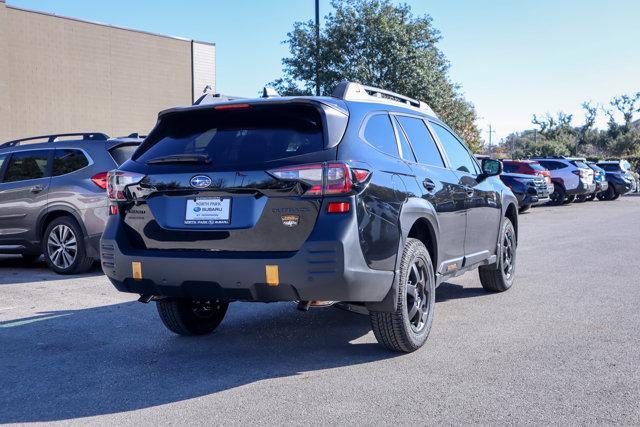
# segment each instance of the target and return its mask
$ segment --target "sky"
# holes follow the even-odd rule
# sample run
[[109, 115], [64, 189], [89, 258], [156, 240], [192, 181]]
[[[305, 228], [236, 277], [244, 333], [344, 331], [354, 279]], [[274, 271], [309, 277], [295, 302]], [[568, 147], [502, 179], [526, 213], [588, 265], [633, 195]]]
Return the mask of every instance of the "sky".
[[[494, 143], [511, 132], [531, 128], [532, 115], [559, 112], [573, 113], [575, 123], [580, 124], [585, 118], [580, 106], [584, 100], [606, 105], [617, 94], [640, 92], [640, 0], [406, 0], [416, 14], [429, 14], [443, 38], [439, 45], [451, 64], [450, 79], [460, 84], [465, 97], [476, 106], [483, 138], [488, 141], [490, 124]], [[217, 52], [217, 92], [239, 96], [255, 96], [263, 86], [281, 75], [281, 59], [289, 54], [283, 42], [295, 21], [314, 19], [314, 0], [123, 0], [96, 1], [76, 0], [7, 0], [8, 5], [153, 32], [216, 43]], [[321, 15], [330, 12], [329, 0], [321, 0]], [[598, 125], [602, 127], [606, 120], [601, 111]]]

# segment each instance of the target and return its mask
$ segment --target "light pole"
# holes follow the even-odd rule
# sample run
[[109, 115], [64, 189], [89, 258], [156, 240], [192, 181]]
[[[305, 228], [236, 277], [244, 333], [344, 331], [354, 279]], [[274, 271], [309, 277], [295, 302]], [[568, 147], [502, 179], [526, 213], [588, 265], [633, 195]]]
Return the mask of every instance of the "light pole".
[[319, 73], [320, 49], [320, 17], [319, 4], [320, 0], [315, 0], [315, 19], [316, 41], [315, 64], [316, 96], [320, 96], [320, 79]]

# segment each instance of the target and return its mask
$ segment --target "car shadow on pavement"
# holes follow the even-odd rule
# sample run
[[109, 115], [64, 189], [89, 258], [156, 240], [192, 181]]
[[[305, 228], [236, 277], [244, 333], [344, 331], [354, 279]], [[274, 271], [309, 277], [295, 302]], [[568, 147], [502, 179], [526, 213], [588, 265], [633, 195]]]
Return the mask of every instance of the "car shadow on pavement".
[[46, 263], [42, 257], [38, 261], [32, 262], [27, 262], [18, 256], [3, 256], [0, 256], [0, 285], [7, 285], [28, 283], [44, 281], [49, 281], [62, 280], [72, 278], [93, 277], [103, 275], [100, 265], [97, 261], [88, 272], [82, 274], [70, 276], [59, 275], [48, 268]]
[[436, 291], [436, 302], [443, 302], [449, 300], [476, 297], [488, 296], [492, 294], [482, 288], [470, 287], [464, 287], [461, 285], [454, 284], [447, 282], [443, 282], [438, 287]]
[[208, 395], [262, 380], [281, 377], [298, 377], [301, 381], [306, 373], [366, 363], [398, 356], [371, 342], [356, 342], [371, 331], [368, 317], [333, 308], [311, 310], [306, 313], [298, 312], [291, 303], [265, 304], [235, 303], [230, 306], [226, 319], [213, 335], [195, 338], [175, 336], [163, 328], [153, 304], [145, 305], [135, 302], [119, 304], [79, 310], [41, 313], [33, 317], [0, 322], [0, 423], [47, 422], [131, 411]]

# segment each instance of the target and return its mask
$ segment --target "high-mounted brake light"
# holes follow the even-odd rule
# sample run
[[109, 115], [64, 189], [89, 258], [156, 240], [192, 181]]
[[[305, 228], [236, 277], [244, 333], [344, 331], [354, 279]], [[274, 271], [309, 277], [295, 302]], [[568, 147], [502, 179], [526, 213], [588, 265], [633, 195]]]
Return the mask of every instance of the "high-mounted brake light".
[[126, 193], [126, 187], [130, 185], [137, 184], [143, 179], [145, 175], [137, 173], [115, 170], [108, 172], [106, 180], [107, 182], [107, 195], [110, 201], [123, 201], [127, 200]]
[[107, 172], [101, 172], [91, 177], [92, 182], [99, 187], [104, 190], [107, 188]]
[[232, 110], [243, 109], [247, 109], [251, 108], [251, 104], [242, 103], [240, 104], [227, 104], [219, 105], [214, 107], [215, 110]]
[[297, 166], [292, 166], [275, 169], [267, 172], [278, 179], [292, 181], [299, 181], [305, 183], [309, 188], [305, 191], [304, 195], [310, 196], [327, 195], [334, 195], [345, 194], [351, 192], [354, 184], [360, 184], [365, 182], [369, 177], [371, 173], [367, 170], [363, 169], [352, 169], [345, 163], [330, 163], [326, 164], [312, 164]]

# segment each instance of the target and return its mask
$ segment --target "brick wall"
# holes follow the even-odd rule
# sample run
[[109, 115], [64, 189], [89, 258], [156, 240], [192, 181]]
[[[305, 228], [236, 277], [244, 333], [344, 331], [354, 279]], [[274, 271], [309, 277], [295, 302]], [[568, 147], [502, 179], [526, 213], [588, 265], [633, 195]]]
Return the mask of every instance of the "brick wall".
[[10, 108], [1, 110], [0, 135], [4, 139], [50, 133], [80, 131], [101, 131], [113, 135], [125, 135], [132, 132], [147, 133], [155, 123], [158, 111], [168, 107], [191, 104], [192, 84], [191, 41], [127, 30], [13, 8], [0, 3], [0, 92], [5, 85], [9, 95], [0, 93], [0, 106], [8, 102]]

